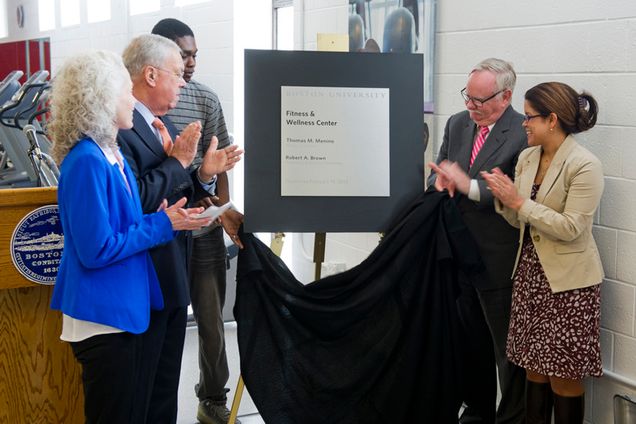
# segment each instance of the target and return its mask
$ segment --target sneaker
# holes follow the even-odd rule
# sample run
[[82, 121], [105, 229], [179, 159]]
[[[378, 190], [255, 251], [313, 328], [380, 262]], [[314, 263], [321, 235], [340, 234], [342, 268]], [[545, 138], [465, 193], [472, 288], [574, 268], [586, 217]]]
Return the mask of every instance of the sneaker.
[[[227, 424], [230, 417], [230, 412], [224, 403], [215, 402], [209, 399], [207, 399], [200, 402], [198, 407], [197, 416], [198, 421], [203, 424]], [[234, 424], [241, 424], [237, 417]]]

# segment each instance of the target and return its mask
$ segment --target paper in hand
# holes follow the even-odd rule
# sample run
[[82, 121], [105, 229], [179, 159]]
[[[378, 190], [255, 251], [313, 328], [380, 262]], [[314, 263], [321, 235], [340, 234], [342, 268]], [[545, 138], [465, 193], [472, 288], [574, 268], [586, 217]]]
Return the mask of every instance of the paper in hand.
[[227, 210], [233, 207], [232, 203], [229, 202], [225, 204], [220, 206], [211, 205], [201, 213], [195, 216], [197, 218], [211, 218], [213, 222]]

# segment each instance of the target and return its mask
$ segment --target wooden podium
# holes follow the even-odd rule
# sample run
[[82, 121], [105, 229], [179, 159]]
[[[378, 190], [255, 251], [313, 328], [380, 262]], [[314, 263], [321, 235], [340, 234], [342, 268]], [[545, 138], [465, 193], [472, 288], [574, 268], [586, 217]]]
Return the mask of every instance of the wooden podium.
[[57, 203], [56, 188], [30, 188], [26, 189], [0, 189], [0, 423], [24, 424], [41, 423], [84, 423], [81, 368], [76, 361], [68, 344], [60, 340], [62, 317], [60, 311], [53, 311], [49, 308], [53, 287], [34, 283], [23, 277], [16, 269], [11, 259], [10, 244], [14, 229], [24, 216], [38, 207]]

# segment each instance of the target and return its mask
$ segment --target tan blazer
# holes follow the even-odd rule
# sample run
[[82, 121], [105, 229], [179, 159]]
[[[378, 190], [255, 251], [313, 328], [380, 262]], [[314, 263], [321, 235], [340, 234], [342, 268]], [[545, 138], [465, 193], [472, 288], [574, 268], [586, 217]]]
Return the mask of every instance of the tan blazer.
[[604, 275], [597, 247], [592, 235], [593, 218], [602, 194], [604, 183], [601, 163], [595, 156], [576, 142], [571, 134], [566, 139], [556, 153], [540, 187], [535, 201], [530, 200], [531, 191], [538, 168], [541, 154], [541, 146], [531, 147], [521, 153], [515, 169], [515, 185], [522, 197], [527, 198], [518, 212], [505, 207], [497, 200], [495, 206], [497, 211], [512, 225], [520, 229], [520, 244], [515, 265], [516, 269], [527, 224], [540, 261], [553, 292], [557, 292], [590, 286], [600, 283]]

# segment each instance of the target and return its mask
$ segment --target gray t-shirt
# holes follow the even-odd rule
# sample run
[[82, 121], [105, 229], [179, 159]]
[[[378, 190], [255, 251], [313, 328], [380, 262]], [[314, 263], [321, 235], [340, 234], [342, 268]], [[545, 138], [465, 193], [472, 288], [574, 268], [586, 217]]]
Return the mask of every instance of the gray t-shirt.
[[[212, 136], [216, 135], [219, 141], [218, 149], [227, 147], [230, 143], [230, 138], [226, 126], [221, 104], [216, 93], [206, 86], [191, 79], [180, 91], [179, 101], [176, 107], [166, 114], [180, 132], [189, 124], [198, 119], [202, 125], [202, 135], [198, 145], [197, 154], [189, 169], [192, 170], [199, 166], [205, 153], [209, 147]], [[218, 225], [212, 224], [212, 226], [192, 232], [196, 238], [210, 231]]]
[[198, 151], [191, 167], [197, 167], [202, 161], [202, 157], [209, 147], [212, 136], [215, 134], [219, 141], [218, 148], [222, 148], [227, 147], [230, 143], [229, 135], [226, 126], [221, 104], [216, 93], [206, 86], [191, 79], [181, 90], [178, 103], [176, 107], [168, 112], [167, 115], [180, 132], [190, 123], [196, 120], [200, 120], [202, 125], [202, 135], [198, 147]]

